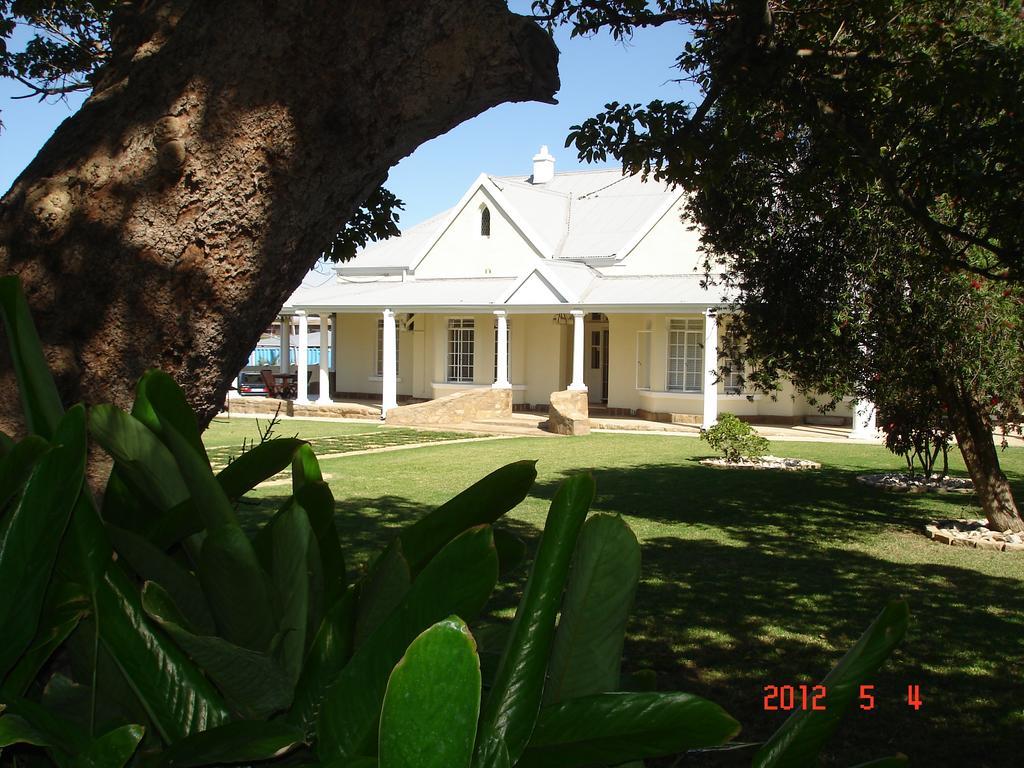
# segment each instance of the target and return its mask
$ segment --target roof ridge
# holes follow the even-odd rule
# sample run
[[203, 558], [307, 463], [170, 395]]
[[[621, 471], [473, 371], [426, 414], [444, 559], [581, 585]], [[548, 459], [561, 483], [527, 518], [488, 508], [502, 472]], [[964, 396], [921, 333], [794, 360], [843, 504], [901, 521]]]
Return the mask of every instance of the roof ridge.
[[[638, 174], [623, 174], [622, 170], [612, 167], [610, 168], [577, 170], [565, 171], [556, 171], [555, 177], [561, 176], [606, 173], [618, 173], [624, 176], [632, 176]], [[526, 179], [530, 178], [530, 175], [516, 174], [499, 176], [487, 174], [493, 178], [497, 178], [505, 180]]]

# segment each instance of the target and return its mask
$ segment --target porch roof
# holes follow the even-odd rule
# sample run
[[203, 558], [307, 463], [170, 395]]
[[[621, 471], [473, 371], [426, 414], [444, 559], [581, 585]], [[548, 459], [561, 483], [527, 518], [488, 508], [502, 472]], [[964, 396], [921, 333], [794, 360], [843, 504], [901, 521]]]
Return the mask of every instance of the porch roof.
[[720, 285], [702, 286], [703, 275], [605, 276], [592, 272], [587, 281], [572, 286], [575, 296], [563, 297], [552, 294], [549, 300], [532, 299], [526, 304], [515, 299], [515, 289], [525, 278], [489, 278], [426, 279], [402, 281], [333, 282], [314, 288], [299, 289], [284, 308], [286, 312], [295, 310], [339, 312], [362, 312], [384, 309], [430, 311], [490, 311], [503, 308], [511, 312], [563, 312], [574, 307], [591, 311], [688, 311], [729, 304], [730, 300]]

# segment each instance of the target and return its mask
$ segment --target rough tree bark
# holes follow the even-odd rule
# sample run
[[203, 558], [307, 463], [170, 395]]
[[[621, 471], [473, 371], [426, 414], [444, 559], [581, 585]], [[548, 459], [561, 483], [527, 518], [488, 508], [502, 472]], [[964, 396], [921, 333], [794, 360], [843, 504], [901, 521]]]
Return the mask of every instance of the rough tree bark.
[[[230, 380], [279, 309], [340, 226], [385, 178], [389, 168], [419, 145], [494, 105], [510, 101], [552, 101], [558, 87], [557, 48], [536, 24], [509, 12], [503, 0], [359, 0], [200, 1], [165, 0], [128, 4], [114, 24], [114, 55], [89, 101], [56, 132], [0, 202], [0, 272], [20, 274], [64, 401], [131, 403], [135, 379], [148, 367], [161, 366], [182, 384], [205, 426], [223, 400]], [[16, 397], [0, 402], [0, 429], [17, 433], [21, 423]], [[16, 391], [5, 349], [0, 364], [0, 384], [7, 393]]]
[[992, 434], [992, 427], [983, 416], [981, 408], [971, 395], [955, 385], [945, 387], [945, 394], [958, 445], [971, 478], [980, 504], [985, 514], [990, 527], [994, 530], [1024, 532], [1024, 524], [1016, 504], [1010, 484], [1001, 469]]

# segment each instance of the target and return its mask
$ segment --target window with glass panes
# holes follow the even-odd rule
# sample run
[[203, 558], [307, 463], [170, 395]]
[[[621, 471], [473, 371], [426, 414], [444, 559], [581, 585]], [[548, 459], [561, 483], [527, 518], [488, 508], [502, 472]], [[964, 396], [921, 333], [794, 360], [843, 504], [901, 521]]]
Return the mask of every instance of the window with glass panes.
[[729, 373], [723, 377], [723, 382], [726, 394], [741, 394], [744, 386], [745, 370], [743, 362], [735, 357], [730, 356], [726, 358], [724, 365], [729, 369]]
[[[376, 376], [383, 376], [384, 322], [382, 318], [377, 320], [376, 368]], [[399, 357], [398, 355], [400, 334], [396, 332], [395, 343], [396, 365], [397, 371]]]
[[703, 377], [702, 365], [704, 322], [698, 318], [687, 320], [671, 320], [668, 337], [667, 389], [671, 391], [688, 392], [698, 392], [702, 391]]
[[[511, 350], [509, 342], [510, 336], [510, 322], [506, 319], [506, 374], [511, 381]], [[495, 317], [494, 328], [494, 371], [493, 378], [497, 381], [498, 349], [498, 321]]]
[[447, 382], [468, 383], [474, 381], [474, 322], [472, 318], [450, 318], [448, 321]]

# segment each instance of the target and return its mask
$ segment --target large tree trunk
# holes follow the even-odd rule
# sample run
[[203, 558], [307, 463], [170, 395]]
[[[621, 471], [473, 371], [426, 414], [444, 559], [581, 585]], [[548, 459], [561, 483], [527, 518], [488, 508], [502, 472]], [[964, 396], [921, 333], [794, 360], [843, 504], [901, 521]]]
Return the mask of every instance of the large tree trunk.
[[[539, 26], [509, 12], [503, 0], [363, 0], [164, 1], [129, 4], [114, 30], [114, 58], [84, 107], [62, 125], [0, 202], [0, 272], [20, 274], [64, 401], [131, 403], [134, 382], [147, 367], [162, 367], [182, 384], [205, 426], [256, 341], [340, 226], [385, 178], [389, 168], [423, 142], [503, 101], [552, 100], [558, 85], [556, 47]], [[0, 405], [0, 429], [19, 432], [18, 399], [7, 396]], [[5, 348], [0, 361], [0, 384], [9, 395], [16, 389]]]
[[948, 404], [957, 442], [974, 485], [976, 494], [992, 530], [1023, 532], [1024, 525], [1007, 478], [1001, 470], [992, 434], [992, 427], [984, 417], [981, 408], [973, 396], [953, 384], [945, 389]]

